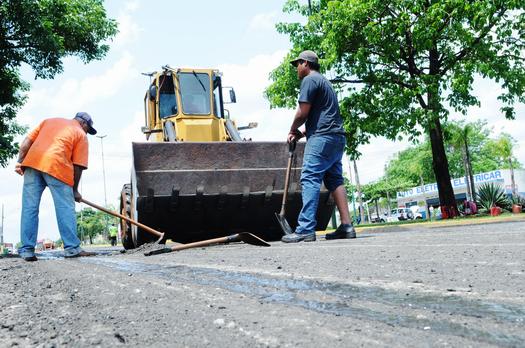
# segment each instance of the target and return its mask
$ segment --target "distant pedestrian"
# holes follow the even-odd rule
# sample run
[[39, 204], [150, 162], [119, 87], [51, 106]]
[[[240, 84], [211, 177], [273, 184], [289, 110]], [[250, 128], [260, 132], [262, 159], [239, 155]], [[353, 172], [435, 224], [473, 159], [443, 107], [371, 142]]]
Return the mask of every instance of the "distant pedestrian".
[[117, 236], [118, 230], [116, 225], [114, 224], [112, 224], [109, 228], [109, 235], [111, 246], [116, 246], [117, 244]]
[[57, 221], [60, 234], [64, 244], [65, 258], [94, 255], [80, 248], [80, 241], [77, 236], [77, 227], [75, 209], [75, 200], [80, 202], [81, 196], [77, 189], [83, 171], [88, 165], [88, 142], [86, 134], [96, 134], [91, 116], [84, 112], [79, 112], [73, 119], [55, 118], [46, 119], [40, 123], [38, 127], [31, 131], [21, 144], [18, 159], [15, 168], [15, 172], [24, 176], [21, 222], [21, 241], [22, 245], [18, 252], [25, 261], [36, 261], [35, 248], [38, 230], [40, 199], [45, 188], [49, 187], [54, 202]]
[[[298, 108], [287, 138], [288, 142], [296, 141], [305, 135], [307, 139], [304, 155], [301, 177], [303, 207], [299, 216], [297, 229], [295, 233], [283, 236], [282, 241], [287, 243], [316, 240], [315, 229], [317, 224], [316, 217], [321, 185], [322, 181], [332, 194], [340, 214], [341, 224], [334, 232], [326, 234], [326, 239], [356, 238], [356, 233], [351, 222], [348, 208], [347, 195], [342, 174], [342, 160], [346, 139], [336, 94], [328, 80], [319, 73], [318, 55], [311, 51], [303, 51], [290, 63], [297, 68], [297, 73], [301, 83]], [[298, 129], [305, 123], [306, 134]]]

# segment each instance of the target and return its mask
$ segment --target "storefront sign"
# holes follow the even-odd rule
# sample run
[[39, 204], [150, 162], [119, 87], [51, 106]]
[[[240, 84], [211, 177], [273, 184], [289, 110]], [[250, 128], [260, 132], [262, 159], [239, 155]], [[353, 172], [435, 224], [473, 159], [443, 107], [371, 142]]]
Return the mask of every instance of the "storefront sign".
[[[402, 192], [397, 192], [397, 198], [406, 198], [425, 194], [436, 193], [438, 192], [437, 183], [427, 184], [428, 185], [414, 187], [406, 191]], [[494, 171], [488, 172], [474, 175], [474, 182], [476, 185], [481, 183], [498, 181], [503, 182], [501, 170], [496, 170]], [[460, 178], [455, 178], [451, 180], [452, 188], [458, 188], [465, 187], [466, 185], [465, 176]]]

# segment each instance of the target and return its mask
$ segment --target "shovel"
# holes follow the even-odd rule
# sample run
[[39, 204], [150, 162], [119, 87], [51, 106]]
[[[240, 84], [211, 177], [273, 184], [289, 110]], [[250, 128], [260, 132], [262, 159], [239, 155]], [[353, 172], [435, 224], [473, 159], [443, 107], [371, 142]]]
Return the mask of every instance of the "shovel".
[[286, 172], [285, 183], [282, 203], [281, 210], [279, 214], [275, 213], [278, 222], [282, 230], [285, 235], [294, 233], [292, 229], [288, 223], [285, 217], [285, 209], [288, 191], [291, 171], [292, 162], [296, 145], [296, 141], [288, 142], [289, 146], [289, 154], [287, 167]]
[[206, 240], [185, 244], [154, 250], [149, 251], [144, 253], [145, 256], [148, 256], [166, 253], [187, 249], [205, 246], [218, 243], [243, 242], [253, 245], [270, 247], [270, 244], [258, 237], [250, 233], [244, 232], [242, 233], [234, 234], [229, 236], [217, 238]]
[[94, 203], [88, 201], [81, 197], [80, 201], [88, 205], [101, 211], [114, 216], [122, 219], [126, 221], [139, 227], [149, 233], [158, 237], [157, 243], [161, 243], [162, 242], [164, 237], [164, 233], [158, 231], [152, 228], [142, 224], [125, 216], [113, 211], [107, 209]]

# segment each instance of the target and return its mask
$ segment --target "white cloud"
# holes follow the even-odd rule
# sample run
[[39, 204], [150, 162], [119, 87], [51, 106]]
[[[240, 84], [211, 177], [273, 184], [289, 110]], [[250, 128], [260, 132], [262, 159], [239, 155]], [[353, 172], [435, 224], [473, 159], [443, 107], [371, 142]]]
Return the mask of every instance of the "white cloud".
[[87, 77], [80, 80], [71, 78], [65, 80], [60, 84], [53, 84], [54, 88], [45, 87], [45, 88], [31, 90], [28, 95], [28, 101], [20, 112], [21, 120], [34, 120], [31, 115], [43, 109], [54, 115], [71, 115], [80, 110], [84, 109], [92, 103], [96, 101], [110, 97], [118, 92], [120, 88], [139, 74], [134, 66], [134, 59], [129, 52], [124, 52], [118, 61], [101, 75]]
[[525, 105], [521, 104], [515, 105], [516, 111], [516, 120], [507, 120], [500, 110], [502, 103], [496, 98], [501, 94], [502, 90], [499, 84], [487, 79], [476, 78], [474, 85], [474, 93], [480, 100], [480, 107], [470, 107], [466, 117], [457, 113], [452, 113], [452, 119], [465, 119], [470, 122], [476, 120], [483, 119], [488, 121], [488, 126], [493, 128], [493, 132], [492, 136], [496, 137], [502, 132], [508, 133], [517, 140], [518, 145], [514, 150], [515, 157], [523, 164], [525, 164]]
[[130, 144], [133, 141], [145, 141], [145, 135], [141, 132], [141, 128], [145, 125], [145, 119], [144, 110], [135, 111], [132, 122], [122, 129], [119, 134], [121, 143], [126, 143]]
[[234, 87], [237, 95], [237, 104], [230, 104], [225, 107], [231, 111], [232, 119], [236, 120], [238, 125], [245, 125], [251, 122], [258, 122], [259, 126], [255, 129], [242, 132], [243, 136], [257, 140], [282, 140], [286, 139], [287, 131], [293, 119], [294, 111], [283, 109], [270, 109], [269, 102], [264, 98], [263, 93], [266, 87], [270, 84], [269, 75], [272, 70], [279, 65], [287, 51], [280, 50], [271, 54], [262, 55], [258, 55], [249, 60], [246, 64], [236, 64], [238, 65], [226, 64], [220, 65], [219, 68], [224, 74], [223, 80], [225, 85]]
[[263, 31], [274, 30], [275, 28], [276, 20], [278, 16], [277, 12], [271, 12], [269, 13], [262, 13], [258, 14], [251, 18], [250, 22], [248, 27], [250, 31], [259, 31], [259, 30]]
[[133, 1], [128, 1], [126, 2], [125, 11], [131, 12], [135, 12], [140, 6], [140, 2], [137, 0]]
[[112, 44], [118, 47], [126, 46], [125, 45], [135, 41], [143, 30], [136, 22], [133, 16], [134, 12], [138, 9], [140, 5], [138, 1], [133, 1], [127, 3], [125, 7], [119, 14], [116, 19], [118, 24], [118, 29], [119, 31]]

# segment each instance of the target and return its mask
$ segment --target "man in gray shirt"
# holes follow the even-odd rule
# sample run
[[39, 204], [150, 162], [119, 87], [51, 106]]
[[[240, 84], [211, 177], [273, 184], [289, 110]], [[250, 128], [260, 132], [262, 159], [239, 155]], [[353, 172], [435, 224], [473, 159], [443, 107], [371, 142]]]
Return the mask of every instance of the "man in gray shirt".
[[[329, 81], [319, 73], [318, 55], [311, 51], [303, 51], [290, 63], [297, 68], [298, 76], [301, 82], [298, 108], [288, 136], [288, 142], [296, 141], [306, 135], [307, 141], [304, 154], [301, 178], [303, 206], [298, 219], [298, 226], [295, 233], [283, 236], [282, 241], [287, 243], [315, 241], [316, 215], [322, 181], [332, 194], [340, 214], [341, 224], [336, 231], [326, 234], [326, 239], [356, 238], [356, 234], [350, 220], [346, 191], [342, 174], [342, 158], [346, 140], [337, 97]], [[302, 133], [298, 128], [305, 124], [306, 134]]]

